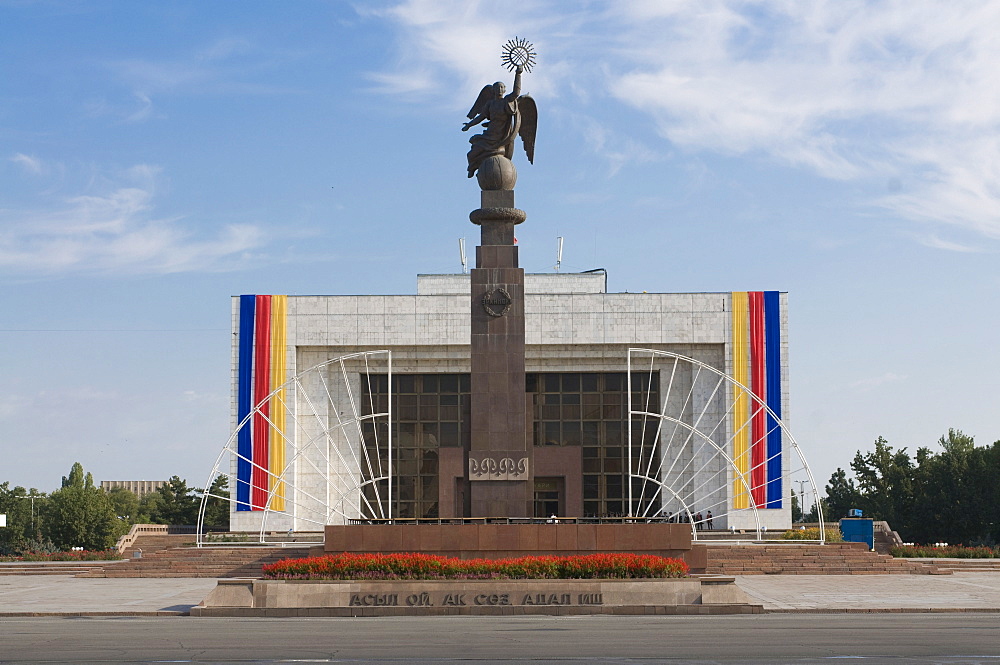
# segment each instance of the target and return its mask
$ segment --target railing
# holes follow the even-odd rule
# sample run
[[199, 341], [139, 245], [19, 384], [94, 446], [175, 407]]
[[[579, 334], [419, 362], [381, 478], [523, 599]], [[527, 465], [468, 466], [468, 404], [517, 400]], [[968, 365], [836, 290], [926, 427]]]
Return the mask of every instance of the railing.
[[158, 534], [158, 535], [181, 534], [195, 534], [196, 528], [192, 526], [180, 526], [157, 524], [133, 524], [128, 533], [120, 537], [114, 548], [120, 553], [133, 546], [137, 538], [141, 535]]
[[638, 524], [661, 523], [671, 523], [666, 518], [650, 517], [569, 517], [553, 516], [551, 517], [488, 517], [466, 518], [363, 518], [349, 519], [347, 523], [352, 525], [367, 524], [371, 525], [380, 524], [427, 524], [450, 525], [473, 524], [617, 524], [634, 523]]

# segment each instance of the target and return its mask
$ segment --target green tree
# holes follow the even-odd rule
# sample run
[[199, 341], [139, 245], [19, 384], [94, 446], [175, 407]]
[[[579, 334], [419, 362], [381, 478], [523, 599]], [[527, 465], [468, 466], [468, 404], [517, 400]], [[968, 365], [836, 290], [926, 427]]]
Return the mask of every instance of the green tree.
[[862, 508], [867, 516], [886, 520], [904, 539], [920, 543], [947, 542], [955, 544], [975, 544], [996, 545], [1000, 537], [1000, 441], [986, 447], [977, 447], [973, 438], [956, 429], [952, 429], [938, 440], [939, 453], [922, 446], [912, 459], [904, 449], [895, 450], [880, 436], [873, 451], [863, 454], [859, 450], [851, 465], [857, 479], [857, 487], [839, 468], [827, 489], [831, 520], [839, 518], [852, 505]]
[[142, 508], [147, 511], [152, 523], [175, 525], [196, 525], [200, 502], [197, 496], [198, 489], [187, 487], [186, 481], [174, 475], [154, 493], [144, 497]]
[[118, 537], [125, 532], [124, 524], [116, 515], [112, 503], [105, 492], [94, 486], [92, 475], [85, 473], [81, 464], [74, 463], [69, 476], [63, 478], [62, 487], [50, 495], [43, 511], [42, 535], [62, 549], [78, 546], [93, 550], [108, 549], [114, 545]]
[[803, 516], [803, 512], [800, 504], [800, 500], [798, 495], [794, 489], [791, 489], [791, 520], [793, 523], [800, 522]]
[[[847, 516], [851, 508], [859, 507], [860, 495], [853, 479], [847, 477], [845, 470], [839, 467], [831, 476], [829, 482], [825, 489], [827, 496], [823, 505], [824, 513], [824, 519], [828, 521], [835, 521]], [[816, 510], [814, 506], [811, 513], [815, 516]]]
[[140, 516], [140, 503], [139, 499], [135, 493], [123, 487], [115, 487], [106, 493], [117, 517], [129, 526], [136, 523]]
[[0, 483], [0, 514], [7, 514], [7, 528], [0, 528], [0, 554], [17, 554], [27, 547], [29, 543], [38, 540], [41, 521], [40, 515], [47, 497], [34, 488], [29, 491], [19, 486], [10, 489], [9, 482]]
[[857, 488], [861, 495], [859, 503], [866, 517], [886, 521], [902, 534], [913, 526], [913, 511], [915, 499], [916, 470], [905, 448], [894, 451], [884, 438], [878, 437], [875, 443], [875, 450], [863, 454], [859, 451], [850, 465], [857, 480]]
[[219, 529], [228, 531], [230, 522], [229, 520], [230, 514], [228, 479], [225, 475], [220, 474], [213, 481], [207, 492], [206, 506], [204, 520], [204, 527]]
[[915, 503], [911, 538], [917, 542], [982, 543], [995, 542], [994, 526], [1000, 506], [996, 489], [997, 467], [990, 464], [991, 452], [990, 448], [976, 448], [973, 437], [964, 434], [959, 430], [950, 429], [947, 435], [940, 438], [938, 443], [942, 451], [936, 455], [927, 449], [920, 449], [917, 456], [919, 490]]

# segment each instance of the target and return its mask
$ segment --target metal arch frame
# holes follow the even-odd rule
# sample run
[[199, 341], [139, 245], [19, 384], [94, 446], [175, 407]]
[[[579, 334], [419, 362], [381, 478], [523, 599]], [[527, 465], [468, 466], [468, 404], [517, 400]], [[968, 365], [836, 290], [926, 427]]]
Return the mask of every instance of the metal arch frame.
[[[723, 383], [737, 388], [747, 395], [758, 410], [763, 409], [774, 422], [798, 457], [813, 492], [819, 525], [819, 543], [825, 543], [825, 524], [817, 487], [812, 471], [797, 441], [783, 422], [769, 407], [746, 386], [718, 369], [696, 359], [673, 352], [646, 348], [629, 348], [627, 355], [627, 399], [629, 418], [627, 441], [629, 514], [633, 511], [634, 501], [632, 479], [640, 479], [644, 482], [651, 482], [668, 491], [680, 502], [691, 521], [693, 538], [699, 541], [697, 528], [687, 502], [660, 479], [633, 472], [632, 418], [636, 416], [651, 417], [663, 422], [668, 421], [689, 430], [688, 438], [695, 434], [712, 446], [727, 463], [729, 468], [744, 487], [756, 522], [756, 540], [762, 540], [760, 519], [757, 506], [745, 476], [736, 466], [735, 461], [725, 450], [696, 427], [704, 415], [704, 410], [693, 425], [665, 415], [666, 397], [661, 412], [633, 411], [632, 391], [633, 354], [641, 354], [650, 356], [650, 372], [654, 358], [673, 358], [675, 362], [684, 362], [697, 367], [699, 372], [705, 370], [719, 378], [712, 397]], [[719, 423], [731, 418], [732, 404]], [[659, 425], [654, 450], [660, 450]], [[631, 516], [635, 519], [643, 519], [647, 516]], [[795, 542], [817, 542], [813, 541], [790, 541]], [[717, 424], [712, 433], [719, 428]], [[746, 428], [744, 423], [739, 429]]]
[[[366, 465], [372, 476], [348, 488], [335, 488], [342, 509], [348, 496], [356, 494], [359, 498], [356, 507], [359, 513], [363, 510], [361, 500], [375, 513], [375, 509], [363, 494], [364, 488], [388, 479], [387, 493], [384, 507], [379, 496], [376, 500], [380, 514], [391, 521], [393, 514], [393, 441], [392, 424], [393, 402], [392, 355], [389, 349], [353, 353], [326, 360], [296, 374], [263, 398], [237, 425], [218, 456], [206, 483], [198, 513], [196, 546], [205, 546], [205, 512], [210, 498], [226, 501], [231, 505], [235, 503], [235, 484], [226, 497], [210, 493], [211, 484], [221, 474], [232, 480], [233, 472], [219, 473], [223, 461], [244, 460], [273, 480], [264, 505], [258, 507], [262, 513], [259, 542], [282, 544], [290, 541], [266, 541], [268, 515], [274, 513], [289, 514], [289, 510], [278, 511], [271, 508], [278, 487], [282, 484], [304, 494], [324, 508], [326, 519], [322, 522], [292, 513], [293, 518], [323, 526], [327, 523], [333, 505], [329, 498], [331, 486], [331, 478], [310, 462], [315, 471], [319, 473], [326, 485], [326, 499], [321, 499], [297, 487], [285, 477], [295, 463], [308, 450], [314, 449], [322, 438], [329, 441], [330, 433], [336, 430], [345, 432], [352, 427], [356, 428], [365, 457], [365, 464], [354, 454], [359, 474], [363, 477]], [[270, 431], [277, 431], [284, 442], [290, 443], [295, 451], [278, 474], [255, 463], [250, 459], [240, 454], [234, 445], [241, 430], [250, 425], [257, 414], [264, 418]], [[369, 382], [372, 371], [368, 366], [369, 358], [384, 355], [388, 380], [387, 391], [387, 411], [360, 416], [345, 362], [363, 357]], [[351, 418], [344, 419], [335, 408], [336, 423], [323, 423], [319, 411], [303, 387], [302, 378], [317, 372], [323, 385], [326, 399], [333, 403], [332, 393], [321, 370], [333, 364], [339, 364], [350, 402]], [[387, 457], [385, 469], [376, 474], [366, 450], [361, 428], [362, 422], [374, 420], [385, 417], [388, 426], [386, 438]], [[293, 386], [296, 390], [295, 410], [290, 410], [294, 432], [291, 437], [287, 435], [288, 427], [283, 431], [278, 430], [268, 416], [259, 413], [262, 407], [277, 399], [276, 403], [286, 407], [280, 395]], [[311, 416], [320, 420], [320, 430], [301, 445], [296, 442], [300, 421], [298, 413], [299, 395], [306, 401], [312, 411]], [[322, 458], [328, 470], [332, 457], [327, 452]], [[351, 466], [338, 449], [337, 455], [344, 466]], [[334, 508], [332, 512], [348, 519], [346, 512]], [[294, 509], [297, 505], [293, 500], [286, 498]]]

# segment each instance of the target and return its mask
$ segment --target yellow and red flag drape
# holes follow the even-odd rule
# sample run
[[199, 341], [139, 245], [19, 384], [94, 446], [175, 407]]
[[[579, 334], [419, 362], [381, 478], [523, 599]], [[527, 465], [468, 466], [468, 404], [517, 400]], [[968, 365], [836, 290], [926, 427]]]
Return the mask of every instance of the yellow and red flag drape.
[[[751, 501], [756, 508], [782, 508], [782, 432], [776, 419], [781, 417], [782, 386], [781, 381], [781, 327], [780, 294], [776, 291], [761, 292], [735, 292], [731, 293], [732, 311], [732, 339], [733, 377], [738, 384], [733, 386], [733, 458], [738, 472], [733, 482], [733, 508], [738, 509], [750, 508]], [[739, 385], [748, 387], [757, 399], [752, 399]], [[771, 413], [761, 405], [766, 404]]]

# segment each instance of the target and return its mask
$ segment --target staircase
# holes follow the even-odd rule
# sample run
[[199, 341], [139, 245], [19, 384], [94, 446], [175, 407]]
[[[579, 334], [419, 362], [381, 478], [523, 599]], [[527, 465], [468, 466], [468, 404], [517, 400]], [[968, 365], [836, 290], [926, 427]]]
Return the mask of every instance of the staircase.
[[95, 568], [101, 568], [105, 565], [115, 565], [117, 562], [105, 561], [81, 561], [65, 562], [53, 561], [51, 562], [20, 562], [0, 563], [0, 576], [21, 575], [76, 575], [89, 572]]
[[905, 560], [909, 561], [934, 566], [940, 570], [952, 572], [972, 572], [981, 573], [985, 572], [1000, 573], [1000, 559], [969, 559], [947, 558], [916, 558]]
[[144, 549], [142, 558], [129, 560], [102, 567], [96, 567], [76, 575], [83, 578], [164, 578], [175, 577], [196, 578], [200, 577], [217, 578], [247, 577], [260, 578], [262, 565], [284, 559], [305, 557], [309, 555], [309, 548], [254, 546], [211, 546], [202, 548], [192, 547], [176, 547], [160, 550], [147, 555]]
[[706, 574], [721, 575], [748, 575], [771, 574], [791, 575], [868, 574], [950, 574], [951, 570], [942, 570], [938, 565], [899, 559], [869, 551], [864, 543], [833, 543], [824, 545], [812, 544], [711, 544], [707, 549], [707, 561]]

